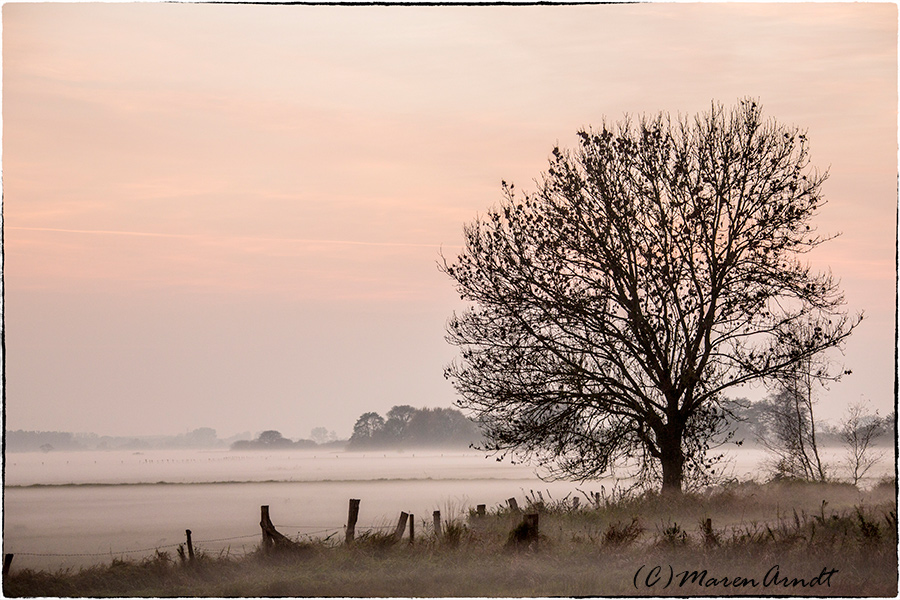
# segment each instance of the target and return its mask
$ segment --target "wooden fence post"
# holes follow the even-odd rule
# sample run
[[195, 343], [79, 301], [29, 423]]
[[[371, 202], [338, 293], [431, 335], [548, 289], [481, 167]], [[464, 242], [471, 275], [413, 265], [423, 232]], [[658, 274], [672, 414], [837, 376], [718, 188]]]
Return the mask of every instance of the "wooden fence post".
[[534, 539], [537, 539], [539, 535], [539, 513], [533, 513], [531, 514], [526, 514], [524, 517], [524, 521], [531, 532]]
[[506, 546], [517, 549], [536, 548], [539, 541], [539, 513], [524, 514], [523, 521], [510, 532]]
[[507, 501], [512, 512], [517, 513], [519, 512], [519, 508], [516, 500], [514, 497], [510, 497]]
[[192, 535], [190, 528], [185, 530], [186, 536], [186, 540], [188, 555], [190, 562], [194, 562], [194, 551], [192, 543], [191, 535]]
[[271, 523], [269, 515], [269, 505], [261, 505], [261, 516], [260, 525], [262, 532], [262, 546], [265, 553], [273, 543], [272, 542], [267, 529], [267, 524]]
[[401, 512], [399, 520], [397, 526], [393, 535], [394, 541], [399, 541], [404, 533], [409, 515], [405, 512]]
[[434, 529], [436, 539], [440, 540], [442, 537], [442, 533], [441, 514], [439, 510], [435, 510], [433, 513]]
[[350, 499], [349, 504], [348, 520], [346, 532], [345, 543], [349, 544], [352, 543], [355, 537], [355, 528], [358, 518], [360, 499]]
[[704, 542], [707, 547], [717, 546], [719, 545], [719, 541], [713, 529], [712, 522], [711, 518], [707, 518], [702, 525], [702, 532], [704, 536]]
[[10, 570], [14, 555], [13, 553], [8, 553], [4, 555], [2, 575], [4, 576], [8, 575]]
[[486, 505], [484, 504], [480, 504], [476, 506], [476, 512], [478, 517], [485, 517], [486, 513]]
[[281, 548], [286, 548], [295, 547], [296, 544], [276, 530], [269, 517], [269, 506], [264, 504], [261, 508], [261, 517], [260, 526], [262, 530], [262, 543], [263, 551], [267, 552], [277, 546]]
[[409, 514], [409, 543], [412, 544], [414, 543], [415, 535], [415, 527], [414, 523], [415, 519], [413, 514]]
[[573, 497], [573, 510], [578, 510], [578, 509], [580, 505], [580, 499], [578, 496], [574, 496], [576, 497]]

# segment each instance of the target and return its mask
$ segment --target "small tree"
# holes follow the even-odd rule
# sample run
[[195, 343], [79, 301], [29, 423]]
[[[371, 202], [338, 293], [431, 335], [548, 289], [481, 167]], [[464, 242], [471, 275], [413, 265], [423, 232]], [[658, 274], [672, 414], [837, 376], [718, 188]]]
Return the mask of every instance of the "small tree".
[[[460, 395], [459, 405], [470, 410], [486, 434], [488, 450], [531, 455], [561, 478], [588, 479], [606, 474], [617, 462], [637, 460], [644, 473], [661, 479], [663, 491], [681, 491], [686, 474], [705, 471], [709, 441], [724, 430], [728, 411], [722, 393], [750, 382], [772, 383], [794, 372], [798, 362], [842, 344], [860, 320], [846, 317], [838, 283], [828, 274], [814, 272], [798, 258], [828, 239], [817, 236], [810, 222], [822, 203], [821, 187], [826, 177], [809, 168], [806, 134], [763, 118], [759, 104], [747, 99], [731, 112], [716, 104], [709, 113], [674, 121], [665, 114], [579, 132], [580, 145], [574, 152], [553, 148], [550, 166], [533, 195], [516, 196], [513, 186], [504, 183], [505, 201], [465, 228], [465, 247], [454, 264], [441, 265], [471, 307], [448, 321], [448, 342], [460, 348], [461, 358], [445, 371]], [[786, 344], [798, 321], [817, 330], [809, 345]]]
[[311, 430], [310, 437], [316, 444], [322, 444], [336, 440], [336, 435], [334, 431], [329, 431], [327, 428], [319, 426], [320, 427], [315, 427]]
[[815, 436], [815, 417], [812, 404], [805, 402], [803, 398], [784, 389], [779, 393], [771, 396], [761, 403], [758, 427], [758, 439], [769, 455], [768, 470], [777, 478], [803, 479], [810, 481], [824, 481], [826, 477], [825, 467], [820, 458]]
[[778, 376], [776, 386], [780, 391], [762, 404], [760, 440], [774, 458], [771, 462], [770, 469], [776, 477], [800, 478], [810, 481], [826, 481], [826, 468], [819, 455], [815, 409], [818, 389], [830, 381], [836, 381], [849, 370], [833, 374], [834, 364], [824, 351], [814, 355], [803, 351], [807, 348], [816, 346], [824, 332], [816, 322], [797, 321], [786, 327], [777, 341], [784, 353], [796, 355], [798, 359]]
[[878, 416], [877, 411], [873, 414], [869, 412], [867, 404], [861, 401], [848, 405], [845, 418], [841, 420], [839, 427], [839, 435], [846, 448], [847, 453], [845, 461], [851, 483], [855, 486], [877, 462], [883, 457], [883, 453], [873, 452], [872, 445], [884, 432], [883, 422]]
[[366, 412], [360, 416], [354, 426], [352, 435], [349, 441], [350, 447], [368, 447], [377, 443], [384, 431], [385, 421], [378, 413], [372, 412]]

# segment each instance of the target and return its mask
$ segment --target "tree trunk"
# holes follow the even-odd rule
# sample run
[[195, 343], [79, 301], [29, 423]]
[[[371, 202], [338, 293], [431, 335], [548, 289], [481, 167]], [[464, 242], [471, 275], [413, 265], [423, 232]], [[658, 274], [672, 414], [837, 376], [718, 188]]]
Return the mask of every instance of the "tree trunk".
[[681, 494], [682, 490], [684, 460], [684, 456], [664, 456], [661, 460], [663, 476], [662, 490], [663, 494]]
[[663, 494], [672, 494], [677, 495], [682, 493], [685, 457], [682, 448], [682, 436], [679, 428], [678, 432], [666, 431], [659, 441], [659, 448], [662, 456], [660, 457], [663, 478], [662, 489]]

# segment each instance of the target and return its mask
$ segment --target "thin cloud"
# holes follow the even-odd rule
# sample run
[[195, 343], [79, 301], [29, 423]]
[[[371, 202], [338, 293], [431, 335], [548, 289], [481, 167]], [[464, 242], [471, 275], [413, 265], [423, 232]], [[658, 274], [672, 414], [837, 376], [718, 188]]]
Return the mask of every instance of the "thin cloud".
[[32, 227], [8, 226], [4, 229], [11, 230], [34, 231], [84, 234], [120, 235], [129, 236], [155, 237], [176, 238], [188, 238], [197, 236], [187, 234], [177, 234], [167, 233], [145, 232], [104, 230], [92, 230], [72, 229], [54, 228]]
[[[460, 248], [460, 245], [433, 244], [404, 242], [380, 242], [353, 240], [288, 238], [253, 237], [249, 236], [236, 236], [228, 238], [237, 241], [275, 242], [309, 244], [323, 244], [392, 247]], [[187, 234], [109, 230], [89, 230], [79, 229], [9, 226], [5, 229], [12, 230], [50, 232], [63, 233], [109, 235], [194, 239], [210, 237], [202, 234]]]

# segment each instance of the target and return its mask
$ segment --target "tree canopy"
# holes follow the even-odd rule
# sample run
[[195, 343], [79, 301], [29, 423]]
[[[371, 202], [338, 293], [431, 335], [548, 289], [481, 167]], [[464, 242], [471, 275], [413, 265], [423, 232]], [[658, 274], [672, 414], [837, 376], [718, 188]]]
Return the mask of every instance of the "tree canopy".
[[[838, 282], [828, 273], [814, 272], [800, 257], [830, 238], [817, 235], [811, 221], [823, 202], [821, 190], [827, 176], [810, 167], [806, 132], [763, 118], [761, 106], [749, 98], [730, 110], [715, 103], [707, 113], [674, 119], [663, 113], [580, 131], [576, 150], [554, 148], [546, 171], [533, 192], [519, 195], [504, 181], [502, 203], [465, 226], [465, 247], [454, 263], [444, 260], [442, 266], [470, 307], [448, 321], [448, 341], [461, 351], [445, 373], [457, 389], [460, 406], [470, 411], [484, 430], [488, 449], [534, 456], [560, 476], [583, 479], [601, 476], [623, 461], [638, 460], [642, 475], [662, 480], [663, 490], [681, 491], [685, 476], [705, 473], [710, 440], [723, 431], [726, 421], [725, 391], [752, 382], [772, 383], [797, 377], [797, 364], [841, 345], [863, 316], [848, 317]], [[812, 377], [834, 378], [834, 372], [819, 371]]]

